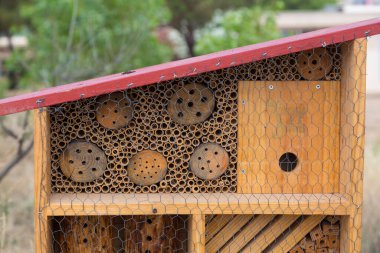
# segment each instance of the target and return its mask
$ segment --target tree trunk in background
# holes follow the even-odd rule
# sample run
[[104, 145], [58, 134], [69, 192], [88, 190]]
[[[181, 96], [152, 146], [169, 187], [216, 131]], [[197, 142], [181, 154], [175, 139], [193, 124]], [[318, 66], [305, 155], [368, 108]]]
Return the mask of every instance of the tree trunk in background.
[[[19, 78], [19, 73], [17, 70], [11, 69], [5, 69], [5, 74], [9, 82], [9, 88], [10, 90], [14, 90], [18, 88]], [[8, 49], [11, 54], [14, 50], [14, 47], [12, 41], [12, 37], [11, 33], [7, 32], [6, 35], [7, 38], [9, 43], [8, 44]]]
[[187, 44], [190, 56], [192, 57], [195, 56], [194, 48], [195, 44], [194, 31], [193, 27], [191, 25], [187, 25], [187, 30], [184, 35], [185, 35], [186, 44]]

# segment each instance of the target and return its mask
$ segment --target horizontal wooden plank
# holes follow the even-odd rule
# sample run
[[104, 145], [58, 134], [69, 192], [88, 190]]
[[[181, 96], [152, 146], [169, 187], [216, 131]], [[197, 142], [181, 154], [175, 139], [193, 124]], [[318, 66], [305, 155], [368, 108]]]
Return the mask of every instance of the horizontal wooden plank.
[[133, 215], [156, 214], [268, 214], [315, 214], [347, 215], [353, 207], [351, 207], [349, 202], [342, 194], [241, 194], [227, 193], [197, 194], [184, 194], [180, 193], [168, 194], [90, 194], [82, 193], [80, 194], [52, 194], [49, 205], [46, 206], [46, 211], [49, 216], [76, 215]]
[[0, 100], [0, 116], [23, 111], [91, 97], [115, 91], [138, 87], [186, 76], [191, 76], [206, 72], [252, 62], [254, 60], [259, 60], [324, 46], [373, 35], [380, 33], [380, 18], [364, 21], [320, 30], [261, 43], [228, 50], [202, 56], [162, 64], [116, 74], [83, 81], [55, 87], [31, 93]]

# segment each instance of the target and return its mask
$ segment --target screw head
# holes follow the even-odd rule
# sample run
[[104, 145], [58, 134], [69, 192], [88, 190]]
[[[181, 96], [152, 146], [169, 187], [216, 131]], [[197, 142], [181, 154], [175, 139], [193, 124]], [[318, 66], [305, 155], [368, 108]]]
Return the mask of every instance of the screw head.
[[320, 84], [316, 85], [316, 89], [320, 89], [322, 87], [319, 85]]
[[268, 87], [271, 91], [272, 89], [273, 91], [274, 87], [273, 85], [269, 85]]

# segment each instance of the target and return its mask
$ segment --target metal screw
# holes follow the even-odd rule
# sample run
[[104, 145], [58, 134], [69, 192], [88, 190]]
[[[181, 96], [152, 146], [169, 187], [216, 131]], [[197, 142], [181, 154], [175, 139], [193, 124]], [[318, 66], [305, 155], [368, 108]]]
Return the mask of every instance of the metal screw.
[[244, 98], [242, 101], [243, 106], [244, 105], [246, 104], [246, 100]]
[[320, 89], [322, 87], [319, 85], [320, 84], [316, 85], [316, 89]]
[[269, 85], [268, 87], [271, 91], [272, 89], [273, 91], [274, 87], [273, 85]]
[[156, 208], [153, 208], [152, 211], [153, 213], [157, 213], [158, 212]]
[[245, 169], [242, 169], [241, 172], [243, 174], [245, 174]]

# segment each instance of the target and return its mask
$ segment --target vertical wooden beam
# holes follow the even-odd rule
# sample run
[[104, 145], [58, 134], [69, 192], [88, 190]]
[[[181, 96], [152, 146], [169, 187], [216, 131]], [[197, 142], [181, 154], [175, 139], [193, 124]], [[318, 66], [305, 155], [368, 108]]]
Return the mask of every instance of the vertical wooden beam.
[[205, 215], [199, 214], [193, 214], [195, 215], [190, 215], [188, 230], [189, 228], [188, 252], [190, 253], [205, 253], [205, 239], [206, 241], [205, 234]]
[[53, 244], [52, 246], [51, 234], [48, 216], [46, 214], [46, 209], [48, 205], [51, 190], [50, 187], [50, 173], [51, 169], [50, 156], [50, 123], [47, 109], [34, 111], [34, 182], [35, 212], [34, 217], [35, 221], [35, 252], [40, 253], [48, 253], [52, 251]]
[[361, 248], [361, 233], [362, 227], [361, 223], [362, 211], [363, 181], [364, 157], [364, 145], [365, 103], [366, 81], [366, 54], [367, 42], [365, 38], [363, 39], [357, 39], [347, 43], [342, 46], [342, 52], [343, 60], [342, 64], [341, 93], [341, 125], [340, 156], [340, 173], [341, 177], [340, 192], [346, 195], [348, 199], [352, 202], [352, 211], [350, 217], [345, 217], [342, 221], [341, 246], [341, 252], [360, 252]]

